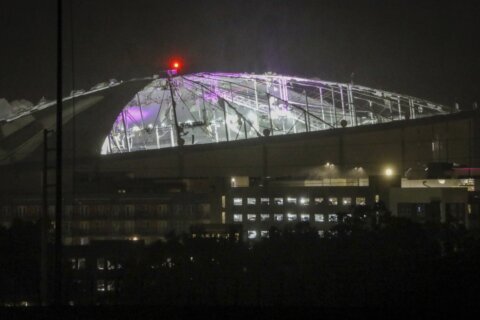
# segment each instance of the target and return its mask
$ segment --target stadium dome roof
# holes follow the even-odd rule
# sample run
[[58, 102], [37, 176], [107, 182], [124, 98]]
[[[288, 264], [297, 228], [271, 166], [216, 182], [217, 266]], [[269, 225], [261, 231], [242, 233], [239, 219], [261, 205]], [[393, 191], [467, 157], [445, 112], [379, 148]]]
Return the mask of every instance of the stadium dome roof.
[[155, 79], [135, 95], [119, 114], [110, 132], [104, 140], [101, 153], [107, 154], [166, 148], [181, 145], [202, 144], [255, 138], [268, 135], [274, 136], [333, 129], [331, 128], [358, 126], [432, 116], [451, 112], [450, 108], [422, 99], [352, 84], [340, 83], [267, 73], [262, 75], [242, 73], [196, 73]]

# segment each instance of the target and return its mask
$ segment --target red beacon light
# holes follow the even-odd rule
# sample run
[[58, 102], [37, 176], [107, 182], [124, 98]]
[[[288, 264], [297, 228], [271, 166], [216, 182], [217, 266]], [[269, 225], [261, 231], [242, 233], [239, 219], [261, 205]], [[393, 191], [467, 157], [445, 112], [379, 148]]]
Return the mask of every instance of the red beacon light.
[[174, 59], [170, 60], [169, 65], [168, 72], [170, 75], [174, 75], [178, 73], [182, 66], [182, 64], [181, 60], [177, 58], [178, 59]]

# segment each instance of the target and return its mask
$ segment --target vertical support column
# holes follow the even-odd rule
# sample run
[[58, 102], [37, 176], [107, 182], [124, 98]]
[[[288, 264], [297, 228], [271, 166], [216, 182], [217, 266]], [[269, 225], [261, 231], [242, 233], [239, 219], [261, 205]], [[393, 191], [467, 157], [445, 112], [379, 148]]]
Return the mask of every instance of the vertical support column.
[[322, 89], [323, 88], [319, 87], [319, 93], [320, 105], [321, 109], [322, 119], [324, 121], [323, 125], [322, 123], [323, 129], [326, 129], [326, 126], [325, 121], [326, 123], [324, 112], [324, 111], [323, 94]]
[[257, 86], [257, 82], [254, 78], [253, 82], [254, 80], [254, 86], [255, 100], [256, 106], [257, 112], [259, 108], [258, 101], [258, 93]]
[[227, 105], [224, 99], [220, 97], [219, 99], [219, 103], [223, 108], [224, 120], [225, 128], [226, 140], [229, 141], [229, 134], [228, 130], [229, 130], [228, 126], [227, 117], [227, 111], [226, 107]]
[[414, 106], [413, 100], [411, 99], [409, 99], [409, 107], [410, 119], [415, 119]]
[[140, 99], [139, 96], [138, 92], [137, 94], [137, 99], [139, 107], [141, 119], [143, 131], [142, 133], [143, 137], [144, 147], [145, 151], [147, 149], [146, 146], [146, 136], [145, 125], [143, 116], [143, 112]]
[[269, 116], [269, 120], [271, 133], [272, 137], [274, 135], [273, 124], [271, 112], [270, 95], [271, 94], [267, 93], [268, 110]]
[[207, 121], [207, 113], [205, 103], [204, 89], [202, 85], [201, 89], [202, 95], [202, 108], [203, 106], [202, 114], [202, 118], [205, 125], [206, 125]]
[[398, 120], [402, 120], [401, 109], [401, 101], [400, 97], [397, 97], [398, 113], [398, 118], [399, 116]]
[[130, 145], [128, 139], [127, 127], [124, 112], [125, 112], [123, 109], [121, 113], [122, 117], [122, 121], [124, 129], [125, 141], [126, 141], [127, 151], [130, 152]]
[[331, 89], [332, 108], [333, 110], [332, 109], [334, 116], [334, 126], [336, 129], [338, 121], [337, 119], [335, 103], [334, 93], [333, 86]]
[[338, 85], [340, 94], [342, 110], [342, 115], [344, 120], [345, 118], [345, 107], [343, 94], [343, 90], [341, 86], [342, 85]]
[[174, 121], [176, 134], [177, 142], [177, 146], [183, 146], [182, 139], [180, 135], [180, 128], [178, 122], [176, 111], [176, 103], [174, 97], [174, 92], [172, 84], [172, 80], [171, 77], [170, 72], [167, 72], [167, 77], [168, 75], [167, 81], [168, 81], [171, 98], [172, 108]]
[[244, 125], [244, 129], [245, 139], [248, 139], [247, 125], [247, 121], [243, 120]]
[[347, 96], [350, 113], [351, 117], [352, 125], [356, 126], [357, 124], [357, 119], [354, 104], [352, 90], [352, 85], [350, 84], [348, 84], [347, 89]]
[[108, 143], [108, 152], [109, 154], [113, 153], [111, 142], [112, 136], [111, 138], [111, 134], [109, 134], [107, 135]]
[[158, 126], [156, 125], [155, 125], [156, 141], [158, 150], [160, 147], [160, 138], [158, 130], [159, 130]]
[[214, 108], [213, 113], [213, 115], [215, 120], [214, 121], [214, 129], [215, 139], [217, 143], [219, 141], [218, 134], [217, 123], [216, 119], [217, 119], [216, 115], [216, 111]]
[[309, 132], [310, 130], [310, 124], [309, 111], [309, 107], [308, 96], [305, 90], [304, 92], [305, 96], [306, 110], [304, 113], [305, 113], [305, 124], [306, 132]]

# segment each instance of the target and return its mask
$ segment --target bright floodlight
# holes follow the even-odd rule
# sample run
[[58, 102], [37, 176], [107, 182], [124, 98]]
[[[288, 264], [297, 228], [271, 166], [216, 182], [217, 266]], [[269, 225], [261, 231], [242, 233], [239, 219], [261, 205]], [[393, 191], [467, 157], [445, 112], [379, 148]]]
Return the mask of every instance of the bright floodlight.
[[393, 170], [391, 168], [387, 168], [385, 171], [385, 175], [388, 176], [392, 176], [393, 174]]

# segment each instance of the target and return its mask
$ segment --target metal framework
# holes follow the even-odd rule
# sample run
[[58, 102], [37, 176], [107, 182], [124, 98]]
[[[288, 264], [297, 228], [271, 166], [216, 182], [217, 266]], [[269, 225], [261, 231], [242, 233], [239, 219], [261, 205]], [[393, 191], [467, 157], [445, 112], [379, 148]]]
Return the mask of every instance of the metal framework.
[[188, 75], [180, 75], [169, 78], [157, 78], [136, 95], [122, 110], [105, 140], [101, 153], [108, 154], [173, 147], [180, 145], [190, 145], [230, 141], [268, 136], [274, 136], [324, 130], [341, 127], [359, 126], [445, 114], [452, 112], [451, 108], [413, 97], [356, 85], [272, 74], [268, 73], [263, 75], [235, 73], [197, 73]]

